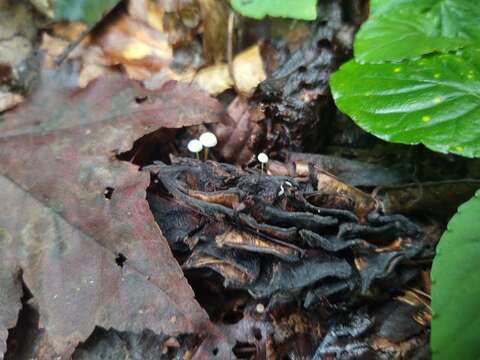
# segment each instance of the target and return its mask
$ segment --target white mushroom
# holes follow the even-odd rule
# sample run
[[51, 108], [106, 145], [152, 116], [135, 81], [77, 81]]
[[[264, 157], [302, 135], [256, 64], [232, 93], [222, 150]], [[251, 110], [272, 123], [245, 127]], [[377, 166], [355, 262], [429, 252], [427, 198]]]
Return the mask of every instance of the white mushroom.
[[257, 155], [257, 158], [260, 163], [265, 164], [267, 163], [269, 159], [268, 155], [262, 152]]
[[199, 137], [200, 143], [203, 145], [204, 149], [204, 155], [206, 161], [208, 157], [208, 149], [213, 147], [217, 145], [217, 138], [214, 133], [209, 132], [205, 132]]
[[259, 161], [261, 164], [261, 171], [263, 174], [264, 165], [268, 163], [269, 158], [268, 155], [262, 152], [257, 155], [258, 162]]
[[256, 306], [256, 312], [261, 314], [264, 313], [265, 309], [265, 307], [262, 303], [258, 303]]
[[202, 149], [203, 147], [202, 142], [196, 139], [194, 139], [189, 141], [187, 147], [189, 151], [196, 154], [197, 159], [199, 159], [199, 153]]

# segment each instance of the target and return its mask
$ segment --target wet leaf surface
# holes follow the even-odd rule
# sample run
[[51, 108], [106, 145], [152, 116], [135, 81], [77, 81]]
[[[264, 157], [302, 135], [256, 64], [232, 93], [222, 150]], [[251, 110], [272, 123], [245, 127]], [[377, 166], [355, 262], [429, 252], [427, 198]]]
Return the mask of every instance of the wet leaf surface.
[[375, 190], [375, 196], [382, 204], [383, 210], [387, 213], [422, 214], [432, 214], [443, 219], [449, 219], [455, 212], [459, 205], [468, 200], [480, 186], [480, 181], [473, 179], [467, 179], [463, 180], [456, 180], [407, 184], [389, 187], [380, 187]]
[[55, 18], [59, 20], [82, 21], [90, 25], [95, 23], [98, 21], [120, 1], [118, 0], [109, 0], [100, 2], [93, 0], [74, 0], [76, 1], [68, 0], [55, 0]]
[[[476, 345], [476, 335], [479, 325], [478, 318], [475, 313], [478, 305], [480, 289], [476, 284], [474, 272], [479, 258], [478, 216], [480, 207], [480, 192], [477, 191], [474, 197], [460, 206], [457, 212], [448, 224], [447, 230], [443, 235], [437, 250], [437, 255], [433, 264], [431, 276], [433, 297], [432, 302], [433, 319], [432, 336], [432, 349], [435, 359], [447, 359], [457, 355], [465, 359], [478, 357], [480, 351]], [[457, 336], [452, 334], [462, 334]]]
[[296, 0], [298, 1], [288, 0], [279, 1], [275, 0], [267, 0], [263, 1], [255, 0], [248, 2], [243, 2], [239, 0], [230, 0], [231, 5], [234, 9], [242, 14], [242, 15], [260, 19], [266, 16], [283, 17], [308, 20], [314, 20], [316, 17], [316, 2], [311, 0]]
[[406, 144], [416, 144], [420, 143], [437, 152], [457, 154], [468, 157], [475, 157], [479, 154], [480, 140], [478, 133], [477, 115], [479, 106], [477, 94], [480, 90], [478, 84], [480, 55], [477, 49], [465, 49], [460, 52], [462, 56], [451, 54], [438, 54], [419, 60], [413, 60], [406, 65], [390, 63], [386, 64], [359, 64], [354, 61], [347, 62], [332, 78], [332, 92], [339, 109], [351, 116], [357, 124], [365, 130], [384, 140]]
[[[20, 307], [18, 290], [22, 280], [33, 296], [30, 301], [38, 308], [41, 328], [45, 330], [45, 348], [63, 358], [69, 357], [78, 343], [85, 340], [96, 326], [138, 333], [146, 329], [165, 334], [192, 333], [209, 324], [206, 314], [197, 303], [152, 216], [145, 198], [149, 177], [134, 166], [117, 160], [115, 154], [129, 149], [135, 139], [160, 127], [176, 127], [218, 121], [221, 109], [218, 103], [203, 93], [186, 85], [168, 83], [159, 91], [149, 92], [121, 76], [102, 78], [83, 90], [78, 90], [65, 74], [45, 72], [39, 87], [27, 105], [2, 117], [0, 121], [1, 200], [5, 208], [12, 208], [0, 216], [1, 238], [1, 289], [10, 289], [3, 301], [7, 303], [0, 317], [3, 339], [6, 330], [14, 325], [14, 314]], [[138, 96], [147, 100], [138, 104]]]

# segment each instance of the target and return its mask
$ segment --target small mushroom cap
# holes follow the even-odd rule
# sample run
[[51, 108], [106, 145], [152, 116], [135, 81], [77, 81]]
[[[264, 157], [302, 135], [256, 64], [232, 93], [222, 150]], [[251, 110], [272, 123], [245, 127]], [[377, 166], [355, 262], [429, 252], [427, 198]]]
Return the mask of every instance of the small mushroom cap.
[[214, 133], [208, 132], [204, 132], [199, 138], [200, 141], [203, 146], [209, 148], [213, 147], [217, 145], [217, 138]]
[[193, 153], [197, 153], [201, 151], [203, 147], [201, 142], [199, 140], [195, 139], [189, 141], [187, 147], [189, 151]]
[[257, 158], [259, 162], [264, 164], [268, 162], [269, 158], [268, 155], [262, 152], [257, 155]]
[[262, 303], [258, 303], [256, 306], [256, 309], [257, 313], [263, 313], [265, 311], [265, 307]]

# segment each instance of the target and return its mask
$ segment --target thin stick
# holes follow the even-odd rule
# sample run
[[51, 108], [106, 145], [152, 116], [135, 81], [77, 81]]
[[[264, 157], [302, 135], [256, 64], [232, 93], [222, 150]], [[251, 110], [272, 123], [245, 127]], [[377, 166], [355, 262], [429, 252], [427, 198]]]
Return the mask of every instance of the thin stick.
[[239, 94], [240, 94], [240, 92], [237, 86], [234, 72], [233, 61], [233, 36], [235, 21], [235, 12], [231, 10], [229, 15], [228, 22], [228, 26], [227, 49], [227, 55], [228, 69], [229, 75], [232, 80], [235, 91]]
[[59, 57], [55, 60], [55, 65], [60, 66], [63, 62], [76, 47], [86, 38], [97, 24], [98, 23], [93, 23], [95, 24], [90, 25], [87, 29], [80, 34], [80, 36], [71, 43], [69, 45], [66, 49], [63, 50]]

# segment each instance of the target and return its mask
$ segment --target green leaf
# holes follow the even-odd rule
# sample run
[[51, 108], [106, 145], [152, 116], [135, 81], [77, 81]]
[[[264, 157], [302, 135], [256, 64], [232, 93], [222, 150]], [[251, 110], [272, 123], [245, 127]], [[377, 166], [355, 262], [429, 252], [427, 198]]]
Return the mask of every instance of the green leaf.
[[257, 19], [261, 19], [266, 16], [291, 18], [307, 20], [315, 20], [317, 15], [316, 12], [316, 0], [230, 0], [230, 4], [236, 11], [245, 16]]
[[480, 156], [480, 50], [465, 50], [456, 54], [437, 54], [423, 59], [397, 64], [359, 64], [353, 61], [346, 63], [331, 78], [332, 93], [339, 109], [351, 116], [356, 123], [367, 131], [387, 141], [409, 144], [423, 143], [432, 150], [444, 153], [449, 152], [469, 157]]
[[357, 35], [355, 43], [355, 58], [360, 62], [370, 62], [375, 63], [389, 61], [397, 61], [409, 58], [414, 58], [434, 52], [446, 52], [460, 48], [470, 43], [476, 46], [480, 46], [480, 6], [470, 0], [373, 0], [371, 4], [371, 15], [369, 19], [362, 27]]
[[370, 0], [370, 15], [374, 15], [382, 13], [386, 13], [394, 9], [400, 9], [398, 8], [407, 9], [411, 9], [415, 11], [425, 11], [425, 9], [431, 8], [435, 2], [439, 0]]
[[480, 331], [480, 318], [478, 313], [480, 306], [480, 267], [480, 190], [473, 198], [459, 207], [458, 213], [451, 220], [437, 247], [437, 254], [434, 260], [431, 274], [432, 284], [432, 330], [431, 341], [434, 360], [444, 360], [459, 359], [463, 360], [478, 359], [480, 355], [480, 348], [478, 344], [478, 335]]
[[420, 13], [416, 11], [399, 10], [380, 14], [373, 17], [365, 23], [357, 34], [354, 46], [356, 60], [360, 62], [372, 62], [397, 61], [405, 59], [418, 57], [422, 55], [434, 52], [446, 52], [459, 49], [469, 42], [466, 39], [446, 37], [442, 35], [442, 30], [439, 25], [439, 19], [429, 14]]
[[79, 21], [87, 23], [89, 25], [95, 24], [119, 2], [119, 0], [57, 0], [55, 3], [55, 19], [58, 20]]

